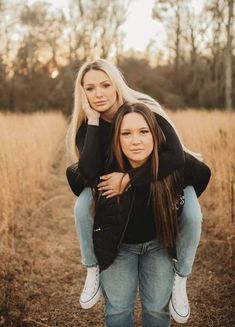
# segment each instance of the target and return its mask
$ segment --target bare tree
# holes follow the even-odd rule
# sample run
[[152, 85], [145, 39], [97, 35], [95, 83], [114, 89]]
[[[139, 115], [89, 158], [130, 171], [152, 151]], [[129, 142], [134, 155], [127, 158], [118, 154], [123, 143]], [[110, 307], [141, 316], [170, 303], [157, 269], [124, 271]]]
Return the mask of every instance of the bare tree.
[[227, 42], [225, 50], [225, 54], [224, 58], [225, 64], [225, 97], [226, 107], [227, 111], [232, 109], [232, 32], [231, 34], [232, 22], [233, 15], [234, 1], [232, 0], [227, 0], [228, 12], [228, 18], [226, 27], [227, 35]]
[[89, 0], [85, 1], [79, 0], [72, 0], [70, 4], [70, 16], [68, 22], [68, 28], [70, 32], [69, 36], [70, 44], [70, 58], [76, 58], [76, 60], [84, 61], [89, 59], [93, 59], [98, 56], [100, 57], [107, 58], [112, 52], [112, 56], [116, 50], [118, 44], [123, 37], [123, 36], [119, 28], [125, 20], [125, 6], [123, 0], [118, 0], [110, 1], [106, 0], [94, 1]]
[[179, 68], [180, 62], [181, 50], [182, 18], [184, 9], [185, 11], [184, 4], [185, 0], [156, 0], [153, 9], [152, 13], [152, 17], [162, 22], [165, 26], [168, 37], [169, 44], [169, 48], [173, 50], [174, 56], [174, 63], [175, 69], [176, 79], [178, 79]]

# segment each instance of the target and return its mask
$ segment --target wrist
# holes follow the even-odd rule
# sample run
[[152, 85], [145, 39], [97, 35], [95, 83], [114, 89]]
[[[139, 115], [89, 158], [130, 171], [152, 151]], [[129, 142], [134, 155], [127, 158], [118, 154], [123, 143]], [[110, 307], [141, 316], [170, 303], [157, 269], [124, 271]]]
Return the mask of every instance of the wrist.
[[88, 125], [92, 125], [99, 126], [99, 118], [88, 118]]
[[124, 174], [122, 181], [122, 183], [123, 189], [127, 189], [127, 185], [129, 189], [130, 185], [130, 178], [128, 173], [126, 174]]
[[130, 182], [130, 178], [128, 173], [124, 174], [124, 175], [123, 179], [126, 185]]

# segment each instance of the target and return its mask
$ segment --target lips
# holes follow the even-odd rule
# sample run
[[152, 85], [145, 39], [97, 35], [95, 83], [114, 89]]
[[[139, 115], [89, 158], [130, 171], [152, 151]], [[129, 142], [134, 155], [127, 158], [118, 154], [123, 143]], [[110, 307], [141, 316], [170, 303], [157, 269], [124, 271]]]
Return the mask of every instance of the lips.
[[133, 150], [129, 150], [134, 153], [138, 153], [144, 150], [142, 149], [131, 149]]
[[105, 100], [101, 101], [99, 101], [95, 102], [95, 105], [99, 105], [97, 106], [102, 105], [103, 105], [107, 103], [107, 101]]

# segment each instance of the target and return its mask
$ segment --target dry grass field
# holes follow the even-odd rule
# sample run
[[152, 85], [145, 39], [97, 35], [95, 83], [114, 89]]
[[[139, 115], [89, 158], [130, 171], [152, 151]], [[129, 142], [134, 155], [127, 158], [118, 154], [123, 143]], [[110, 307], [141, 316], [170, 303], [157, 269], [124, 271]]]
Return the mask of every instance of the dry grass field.
[[30, 209], [34, 209], [40, 196], [46, 196], [43, 193], [43, 185], [46, 181], [56, 153], [58, 144], [63, 139], [66, 123], [62, 115], [53, 113], [43, 114], [42, 112], [30, 115], [8, 114], [0, 114], [1, 147], [0, 152], [0, 201], [1, 213], [0, 228], [1, 242], [8, 245], [10, 247], [14, 241], [11, 234], [14, 233], [14, 225], [23, 223], [17, 219], [18, 214], [26, 214]]
[[[212, 179], [206, 192], [202, 197], [205, 198], [207, 203], [215, 206], [217, 211], [221, 210], [219, 220], [223, 226], [230, 223], [232, 219], [231, 204], [231, 189], [233, 179], [235, 185], [235, 115], [218, 111], [209, 112], [205, 111], [187, 110], [189, 111], [178, 111], [174, 113], [170, 113], [170, 116], [177, 127], [184, 143], [190, 150], [201, 153], [205, 161], [211, 169], [212, 175]], [[215, 221], [216, 225], [218, 221]]]
[[[82, 310], [79, 306], [79, 297], [83, 284], [85, 275], [80, 263], [79, 244], [76, 237], [73, 218], [73, 205], [75, 198], [69, 190], [65, 177], [66, 160], [64, 142], [67, 123], [61, 113], [36, 113], [31, 115], [0, 114], [0, 137], [1, 141], [0, 156], [0, 296], [0, 326], [27, 327], [39, 326], [56, 327], [103, 326], [103, 304], [102, 300], [91, 310]], [[212, 178], [207, 190], [200, 198], [204, 217], [202, 235], [192, 275], [188, 281], [188, 290], [192, 313], [189, 322], [184, 326], [197, 327], [235, 327], [235, 276], [234, 272], [235, 228], [235, 205], [232, 209], [235, 197], [232, 202], [232, 181], [235, 177], [235, 115], [216, 111], [212, 112], [189, 110], [169, 113], [179, 131], [185, 145], [195, 152], [201, 152], [205, 161], [212, 169]], [[139, 308], [138, 303], [136, 313], [137, 317], [135, 327], [140, 327]], [[174, 321], [171, 326], [178, 326]]]

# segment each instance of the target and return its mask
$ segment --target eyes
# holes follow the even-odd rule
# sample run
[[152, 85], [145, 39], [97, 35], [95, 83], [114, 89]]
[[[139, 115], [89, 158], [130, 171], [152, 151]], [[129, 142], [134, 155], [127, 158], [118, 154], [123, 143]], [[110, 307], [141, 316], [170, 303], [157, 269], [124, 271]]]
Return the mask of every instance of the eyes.
[[[148, 134], [151, 132], [147, 129], [143, 129], [138, 132], [141, 136], [143, 136]], [[120, 135], [127, 137], [132, 135], [132, 132], [130, 131], [124, 131], [120, 133], [122, 134]]]
[[[95, 90], [95, 87], [91, 86], [87, 87], [84, 89], [88, 92], [92, 92], [91, 91]], [[104, 83], [106, 84], [102, 84], [101, 87], [105, 89], [109, 88], [111, 85], [110, 83]]]

